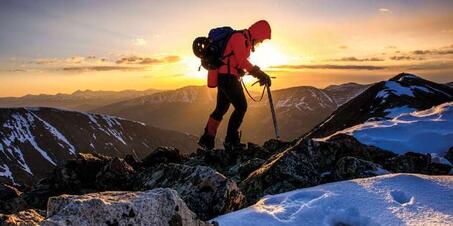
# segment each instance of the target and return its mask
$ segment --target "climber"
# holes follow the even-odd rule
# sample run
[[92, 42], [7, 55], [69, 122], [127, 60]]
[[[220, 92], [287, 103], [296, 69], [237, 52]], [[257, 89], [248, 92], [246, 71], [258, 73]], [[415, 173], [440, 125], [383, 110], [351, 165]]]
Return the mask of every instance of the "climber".
[[[232, 34], [227, 43], [223, 53], [226, 57], [222, 60], [224, 64], [215, 70], [217, 77], [217, 101], [215, 109], [210, 115], [203, 134], [198, 142], [201, 147], [208, 150], [213, 149], [215, 145], [215, 138], [219, 124], [231, 104], [235, 107], [228, 123], [227, 134], [224, 141], [224, 145], [226, 149], [244, 148], [246, 145], [240, 142], [240, 134], [239, 129], [245, 114], [247, 107], [247, 103], [240, 80], [243, 75], [247, 72], [258, 79], [261, 86], [264, 85], [271, 86], [271, 78], [257, 66], [250, 63], [248, 59], [250, 52], [254, 50], [257, 45], [267, 39], [271, 39], [271, 29], [269, 23], [264, 20], [260, 20], [252, 25], [247, 29], [236, 32]], [[212, 70], [207, 73], [212, 73]]]

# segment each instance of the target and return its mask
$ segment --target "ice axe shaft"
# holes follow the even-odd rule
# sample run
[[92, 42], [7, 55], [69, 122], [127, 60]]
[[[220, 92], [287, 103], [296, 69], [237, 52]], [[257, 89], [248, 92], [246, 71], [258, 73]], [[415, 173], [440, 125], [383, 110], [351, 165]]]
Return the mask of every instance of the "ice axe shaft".
[[265, 87], [267, 90], [268, 98], [273, 120], [274, 129], [277, 141], [280, 137], [279, 128], [277, 122], [275, 110], [274, 106], [271, 92], [270, 88], [267, 83], [265, 86]]

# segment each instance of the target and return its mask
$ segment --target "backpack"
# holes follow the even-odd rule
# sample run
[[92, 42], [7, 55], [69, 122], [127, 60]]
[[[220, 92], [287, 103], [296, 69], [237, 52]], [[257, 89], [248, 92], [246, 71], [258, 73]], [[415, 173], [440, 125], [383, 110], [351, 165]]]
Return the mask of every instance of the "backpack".
[[227, 44], [232, 35], [236, 32], [241, 32], [227, 26], [225, 27], [221, 27], [215, 28], [210, 30], [208, 37], [197, 37], [193, 42], [193, 51], [196, 56], [201, 59], [201, 66], [207, 70], [212, 70], [217, 69], [224, 64], [223, 59], [232, 55], [232, 52], [224, 56], [224, 52]]

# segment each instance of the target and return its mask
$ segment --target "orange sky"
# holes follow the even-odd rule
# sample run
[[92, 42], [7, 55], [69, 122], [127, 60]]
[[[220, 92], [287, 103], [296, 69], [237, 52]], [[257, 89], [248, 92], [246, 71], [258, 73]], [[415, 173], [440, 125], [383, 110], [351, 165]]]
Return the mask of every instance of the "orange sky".
[[210, 28], [227, 25], [240, 29], [246, 28], [256, 20], [265, 19], [269, 21], [273, 29], [272, 40], [264, 42], [251, 57], [251, 61], [278, 78], [273, 83], [274, 88], [307, 85], [320, 87], [346, 82], [368, 83], [385, 79], [403, 71], [417, 74], [438, 82], [453, 82], [453, 18], [451, 1], [278, 1], [271, 0], [259, 1], [195, 1], [191, 2], [173, 1], [162, 2], [138, 1], [131, 4], [125, 1], [94, 2], [90, 1], [62, 1], [57, 3], [49, 1], [19, 1], [2, 1], [0, 8], [0, 82], [0, 96], [16, 96], [45, 93], [71, 93], [78, 89], [107, 90], [135, 89], [140, 90], [151, 88], [172, 89], [188, 85], [204, 85], [206, 71], [197, 71], [200, 62], [192, 55], [191, 44], [195, 37], [206, 35]]

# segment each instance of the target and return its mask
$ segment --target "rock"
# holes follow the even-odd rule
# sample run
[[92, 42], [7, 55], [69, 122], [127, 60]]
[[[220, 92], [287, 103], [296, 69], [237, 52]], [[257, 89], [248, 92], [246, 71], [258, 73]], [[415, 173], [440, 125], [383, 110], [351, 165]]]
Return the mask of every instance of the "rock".
[[44, 216], [40, 213], [37, 211], [32, 209], [28, 209], [28, 210], [21, 211], [15, 214], [0, 214], [0, 225], [7, 226], [14, 226], [18, 225], [29, 226], [38, 226], [40, 222], [44, 220]]
[[318, 153], [314, 152], [314, 143], [312, 140], [308, 140], [297, 145], [273, 156], [269, 159], [258, 169], [250, 174], [240, 185], [242, 190], [246, 194], [248, 204], [252, 204], [259, 198], [267, 194], [276, 194], [300, 188], [313, 186], [318, 184], [320, 180], [318, 169], [318, 161], [315, 160]]
[[[310, 139], [300, 140], [292, 142], [291, 146], [284, 146], [285, 150], [276, 154], [271, 157], [259, 168], [250, 174], [245, 180], [240, 183], [241, 188], [247, 197], [248, 204], [251, 204], [264, 195], [280, 193], [300, 188], [312, 186], [335, 180], [334, 174], [338, 161], [344, 157], [350, 156], [372, 162], [376, 162], [380, 163], [397, 155], [390, 152], [375, 147], [362, 144], [353, 137], [345, 134], [338, 134], [326, 140], [318, 139]], [[276, 141], [271, 141], [267, 146], [272, 146], [271, 143]]]
[[129, 154], [124, 157], [124, 161], [130, 165], [135, 170], [141, 169], [142, 165], [141, 167], [141, 162], [138, 161], [133, 155]]
[[[388, 159], [397, 156], [397, 154], [372, 146], [361, 144], [357, 139], [352, 136], [344, 134], [337, 134], [326, 141], [320, 143], [320, 148], [323, 152], [322, 156], [324, 157], [334, 155], [336, 160], [337, 161], [343, 157], [348, 156], [359, 158], [365, 160], [374, 162], [382, 165], [386, 159]], [[327, 162], [324, 164], [329, 165], [331, 162]]]
[[272, 153], [277, 153], [282, 151], [286, 148], [289, 147], [290, 143], [285, 141], [274, 139], [270, 139], [263, 144], [263, 148], [267, 150]]
[[453, 146], [451, 147], [450, 147], [446, 155], [445, 154], [445, 158], [453, 165]]
[[430, 154], [423, 154], [411, 152], [408, 152], [403, 155], [400, 155], [393, 158], [389, 159], [385, 162], [385, 168], [397, 173], [413, 173], [432, 174], [441, 175], [448, 174], [451, 169], [451, 166], [439, 163], [433, 163]]
[[348, 180], [352, 179], [368, 177], [380, 175], [390, 173], [386, 170], [385, 170], [379, 165], [369, 161], [367, 161], [353, 157], [343, 157], [337, 162], [334, 173], [335, 180]]
[[31, 208], [42, 209], [46, 208], [48, 197], [55, 196], [62, 194], [83, 194], [93, 192], [108, 190], [119, 190], [130, 189], [130, 184], [128, 180], [134, 170], [122, 159], [103, 156], [98, 154], [78, 153], [76, 159], [69, 160], [65, 163], [57, 167], [48, 177], [44, 178], [34, 185], [31, 190], [23, 194], [22, 197]]
[[221, 174], [209, 167], [203, 166], [190, 166], [170, 163], [172, 164], [162, 164], [153, 169], [149, 169], [141, 173], [136, 180], [134, 188], [137, 190], [145, 190], [160, 187], [171, 188], [177, 191], [179, 195], [187, 204], [189, 208], [193, 211], [203, 220], [210, 219], [215, 216], [236, 210], [244, 206], [244, 198], [237, 185], [233, 180], [227, 178]]
[[238, 168], [238, 175], [239, 175], [241, 179], [245, 179], [248, 175], [260, 167], [265, 161], [259, 158], [254, 158], [240, 164]]
[[134, 173], [134, 169], [125, 161], [116, 157], [114, 157], [97, 173], [95, 181], [96, 188], [99, 190], [130, 190], [131, 186], [128, 182], [130, 178]]
[[183, 158], [180, 154], [179, 150], [173, 147], [162, 147], [162, 146], [157, 148], [142, 160], [142, 164], [146, 167], [150, 167], [155, 166], [161, 163], [181, 163]]
[[84, 193], [83, 190], [88, 189], [93, 190], [96, 186], [96, 179], [98, 172], [100, 172], [105, 165], [113, 159], [113, 158], [97, 154], [83, 153], [78, 153], [77, 159], [72, 160], [68, 160], [64, 165], [57, 167], [51, 179], [55, 186], [60, 190], [73, 194]]
[[0, 213], [4, 213], [9, 214], [17, 212], [26, 208], [26, 202], [20, 197], [22, 193], [18, 189], [11, 185], [0, 183]]
[[80, 226], [97, 225], [154, 225], [158, 226], [171, 225], [206, 226], [211, 224], [199, 220], [195, 214], [189, 210], [185, 203], [179, 197], [176, 191], [166, 188], [160, 188], [142, 192], [110, 192], [92, 193], [78, 196], [74, 195], [63, 195], [50, 198], [47, 211], [47, 219], [41, 223], [43, 226], [66, 225], [76, 225]]

